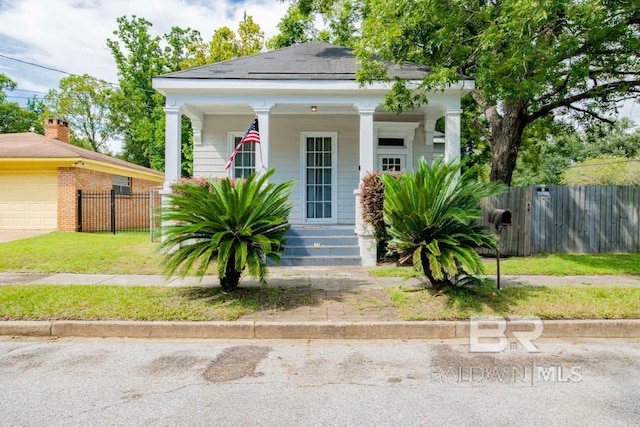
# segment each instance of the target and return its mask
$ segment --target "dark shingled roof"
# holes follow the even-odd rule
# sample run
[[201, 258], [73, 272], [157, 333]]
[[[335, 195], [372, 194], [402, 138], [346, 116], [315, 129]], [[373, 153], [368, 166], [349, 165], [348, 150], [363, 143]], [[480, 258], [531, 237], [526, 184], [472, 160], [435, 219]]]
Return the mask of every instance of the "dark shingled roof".
[[[265, 80], [356, 80], [356, 71], [361, 68], [357, 61], [352, 49], [318, 41], [313, 41], [277, 50], [189, 69], [159, 76], [165, 78], [194, 79], [242, 79]], [[388, 71], [389, 77], [397, 77], [409, 80], [417, 80], [421, 79], [430, 73], [430, 68], [405, 62], [402, 66], [390, 65]]]
[[0, 134], [0, 159], [5, 158], [57, 158], [61, 159], [68, 158], [73, 159], [78, 157], [89, 160], [97, 161], [142, 172], [151, 173], [161, 176], [164, 175], [160, 172], [103, 154], [82, 148], [56, 139], [33, 133], [9, 133], [5, 134]]

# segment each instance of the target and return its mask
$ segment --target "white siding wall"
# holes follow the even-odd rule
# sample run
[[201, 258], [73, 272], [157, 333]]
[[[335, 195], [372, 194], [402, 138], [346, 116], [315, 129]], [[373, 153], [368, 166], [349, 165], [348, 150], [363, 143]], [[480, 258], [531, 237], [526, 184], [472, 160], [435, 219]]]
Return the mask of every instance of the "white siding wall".
[[202, 145], [198, 145], [194, 146], [194, 176], [204, 176], [220, 178], [228, 176], [228, 172], [223, 170], [231, 153], [228, 146], [228, 131], [234, 131], [245, 132], [254, 117], [253, 115], [209, 115], [205, 117], [202, 134]]
[[[292, 191], [291, 200], [294, 205], [290, 219], [292, 223], [301, 223], [303, 218], [302, 201], [303, 194], [300, 185], [301, 157], [301, 132], [338, 132], [338, 224], [355, 224], [355, 199], [352, 191], [358, 187], [359, 143], [359, 116], [355, 115], [271, 115], [270, 120], [270, 140], [269, 167], [277, 169], [272, 179], [275, 183], [293, 179], [296, 185]], [[203, 125], [202, 146], [194, 146], [194, 176], [226, 177], [224, 167], [230, 155], [228, 143], [228, 131], [244, 132], [254, 116], [224, 115], [207, 115]]]
[[433, 158], [443, 157], [445, 154], [445, 144], [443, 143], [435, 143], [433, 147]]

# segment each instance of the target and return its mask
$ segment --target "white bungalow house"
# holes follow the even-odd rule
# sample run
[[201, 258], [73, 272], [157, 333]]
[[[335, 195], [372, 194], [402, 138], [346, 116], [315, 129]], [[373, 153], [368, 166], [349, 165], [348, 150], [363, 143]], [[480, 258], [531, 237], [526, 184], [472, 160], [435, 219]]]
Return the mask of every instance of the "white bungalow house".
[[[474, 81], [465, 79], [429, 96], [429, 103], [420, 109], [397, 114], [385, 111], [381, 105], [391, 85], [381, 82], [362, 87], [355, 81], [359, 66], [351, 49], [316, 41], [164, 75], [154, 78], [153, 87], [166, 97], [166, 145], [165, 192], [170, 191], [170, 184], [180, 177], [180, 126], [182, 114], [190, 118], [194, 132], [194, 176], [223, 177], [242, 177], [251, 172], [275, 168], [274, 181], [294, 180], [296, 185], [291, 196], [293, 208], [290, 218], [293, 234], [282, 262], [291, 265], [327, 264], [331, 265], [350, 264], [376, 265], [375, 242], [369, 230], [362, 224], [358, 189], [360, 181], [368, 172], [376, 170], [413, 170], [422, 156], [430, 162], [439, 155], [451, 160], [460, 156], [460, 98], [474, 88]], [[236, 144], [255, 117], [259, 120], [260, 144], [244, 144], [229, 170], [225, 172], [225, 166]], [[389, 76], [418, 81], [429, 73], [429, 69], [411, 64], [390, 67]], [[445, 133], [434, 132], [436, 120], [445, 116]]]

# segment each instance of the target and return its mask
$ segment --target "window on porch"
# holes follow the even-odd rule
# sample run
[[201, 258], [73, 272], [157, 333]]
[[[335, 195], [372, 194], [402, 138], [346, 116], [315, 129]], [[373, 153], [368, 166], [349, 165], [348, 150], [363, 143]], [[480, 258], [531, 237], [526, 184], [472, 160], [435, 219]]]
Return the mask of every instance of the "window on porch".
[[[255, 154], [256, 156], [255, 148], [256, 144], [252, 143], [247, 143], [241, 145], [235, 157], [231, 170], [231, 178], [247, 178], [251, 173], [255, 172]], [[231, 137], [230, 151], [233, 151], [242, 138], [242, 132], [234, 132]]]

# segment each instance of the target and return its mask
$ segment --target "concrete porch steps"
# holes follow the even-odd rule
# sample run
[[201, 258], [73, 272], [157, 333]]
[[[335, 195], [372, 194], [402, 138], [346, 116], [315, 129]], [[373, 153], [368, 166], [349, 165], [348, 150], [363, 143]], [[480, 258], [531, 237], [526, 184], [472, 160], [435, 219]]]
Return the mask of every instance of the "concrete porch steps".
[[293, 226], [286, 234], [287, 241], [280, 265], [285, 266], [345, 266], [361, 264], [359, 253], [358, 239], [355, 234], [353, 225], [343, 226], [330, 225], [324, 226], [298, 226]]

